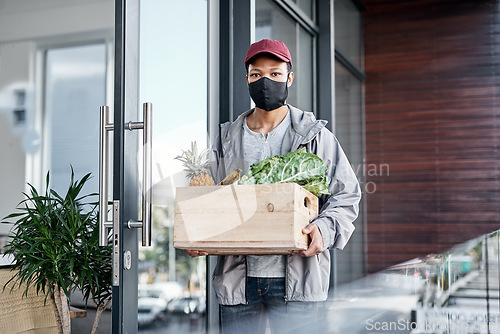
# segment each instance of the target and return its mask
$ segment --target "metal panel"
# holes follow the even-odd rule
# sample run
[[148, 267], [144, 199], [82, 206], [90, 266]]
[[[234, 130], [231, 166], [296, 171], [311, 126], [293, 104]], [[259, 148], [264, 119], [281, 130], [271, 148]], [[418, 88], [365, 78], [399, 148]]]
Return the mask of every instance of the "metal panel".
[[[224, 115], [220, 114], [223, 110], [220, 106], [219, 98], [221, 89], [220, 84], [220, 74], [219, 69], [221, 65], [220, 60], [224, 55], [220, 53], [220, 32], [222, 23], [220, 21], [220, 0], [209, 0], [208, 5], [208, 90], [207, 94], [208, 100], [208, 126], [209, 136], [208, 143], [212, 145], [218, 133], [218, 124], [220, 119], [229, 120], [229, 114]], [[216, 299], [215, 293], [211, 283], [211, 277], [216, 265], [217, 256], [206, 256], [206, 299], [207, 307], [206, 334], [219, 334], [219, 305]]]
[[[334, 68], [334, 0], [328, 1], [318, 1], [317, 6], [317, 19], [320, 32], [317, 37], [317, 68], [321, 70], [317, 71], [317, 117], [329, 121], [327, 126], [332, 132], [335, 128], [335, 86], [334, 77], [335, 77]], [[336, 265], [337, 259], [335, 251], [331, 251], [331, 261], [330, 288], [335, 287], [337, 283]]]
[[[130, 251], [132, 255], [131, 269], [121, 273], [119, 287], [113, 287], [112, 322], [112, 333], [137, 333], [137, 253], [138, 249], [137, 230], [125, 228], [127, 220], [137, 220], [139, 198], [137, 153], [138, 149], [138, 132], [125, 130], [125, 122], [138, 120], [139, 106], [138, 100], [139, 38], [139, 0], [116, 0], [115, 5], [115, 91], [114, 114], [113, 187], [113, 200], [120, 200], [120, 231], [118, 231], [121, 242], [120, 247], [120, 254]], [[123, 257], [119, 256], [120, 266], [123, 269]]]
[[233, 99], [232, 72], [232, 63], [233, 59], [232, 52], [232, 34], [232, 0], [220, 0], [219, 5], [220, 12], [219, 13], [219, 67], [219, 87], [219, 122], [225, 122], [233, 119], [233, 110], [232, 103]]
[[318, 82], [317, 89], [317, 104], [318, 108], [317, 117], [329, 121], [328, 127], [331, 131], [335, 128], [334, 124], [335, 104], [334, 75], [334, 24], [333, 20], [334, 8], [334, 0], [328, 1], [318, 1], [317, 5], [318, 7], [317, 16], [320, 33], [317, 37], [317, 61], [318, 65], [317, 78]]
[[320, 31], [318, 27], [311, 19], [311, 18], [304, 13], [297, 4], [288, 0], [272, 0], [297, 22], [304, 28], [312, 35], [317, 35]]
[[246, 82], [246, 71], [243, 63], [248, 49], [251, 43], [251, 11], [256, 6], [252, 6], [253, 0], [238, 0], [233, 9], [233, 22], [237, 23], [237, 25], [233, 27], [233, 48], [232, 52], [233, 58], [233, 119], [235, 119], [243, 112], [251, 108], [251, 101], [248, 90], [248, 86]]
[[[253, 0], [243, 0], [235, 2], [232, 0], [220, 0], [220, 38], [219, 42], [220, 48], [220, 93], [219, 97], [220, 101], [220, 121], [223, 122], [236, 119], [238, 115], [251, 108], [251, 100], [248, 91], [248, 87], [245, 80], [246, 72], [243, 62], [248, 48], [251, 43], [251, 35], [252, 9], [254, 11]], [[238, 23], [235, 27], [233, 23]]]
[[[123, 78], [124, 72], [123, 68], [124, 64], [124, 43], [123, 39], [124, 35], [124, 0], [115, 0], [115, 60], [114, 64], [115, 68], [114, 89], [114, 124], [116, 124], [116, 130], [113, 134], [113, 199], [118, 200], [121, 198], [122, 190], [122, 173], [123, 160], [121, 146], [122, 148], [123, 129], [122, 129], [124, 122], [122, 113], [123, 99]], [[112, 290], [112, 331], [114, 334], [121, 333], [120, 325], [122, 321], [122, 307], [120, 306], [122, 302], [122, 291], [120, 287], [120, 281], [117, 285], [113, 285]]]

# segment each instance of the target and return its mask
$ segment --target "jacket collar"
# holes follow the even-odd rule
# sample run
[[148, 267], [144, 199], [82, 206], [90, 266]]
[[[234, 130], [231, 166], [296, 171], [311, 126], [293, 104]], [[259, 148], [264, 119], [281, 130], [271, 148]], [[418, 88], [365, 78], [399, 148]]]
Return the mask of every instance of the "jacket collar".
[[[280, 154], [284, 154], [297, 149], [302, 145], [306, 144], [312, 140], [328, 122], [324, 120], [317, 120], [312, 112], [305, 112], [295, 107], [288, 105], [290, 111], [291, 121], [291, 125], [285, 134]], [[226, 171], [231, 171], [237, 168], [247, 169], [242, 158], [243, 154], [242, 131], [245, 117], [252, 113], [254, 110], [253, 108], [242, 113], [234, 122], [227, 122], [221, 125], [222, 151], [226, 162], [225, 167]]]
[[242, 128], [245, 117], [252, 113], [254, 110], [254, 108], [251, 109], [246, 111], [238, 116], [236, 120], [232, 122], [227, 122], [221, 125], [222, 127], [222, 131], [221, 135], [223, 138], [223, 142], [227, 142], [231, 140]]
[[[317, 120], [312, 112], [305, 112], [291, 105], [288, 105], [290, 112], [293, 131], [304, 139], [304, 143], [309, 142], [322, 128], [326, 126], [327, 121], [323, 120]], [[245, 117], [253, 112], [255, 108], [252, 108], [239, 115], [235, 121], [230, 123], [229, 122], [222, 125], [225, 131], [221, 134], [223, 137], [223, 141], [231, 140], [242, 128]]]
[[312, 112], [305, 112], [293, 106], [289, 105], [291, 116], [292, 125], [292, 129], [296, 135], [299, 135], [302, 139], [299, 144], [304, 144], [312, 140], [322, 128], [326, 126], [327, 121], [323, 120], [317, 120]]

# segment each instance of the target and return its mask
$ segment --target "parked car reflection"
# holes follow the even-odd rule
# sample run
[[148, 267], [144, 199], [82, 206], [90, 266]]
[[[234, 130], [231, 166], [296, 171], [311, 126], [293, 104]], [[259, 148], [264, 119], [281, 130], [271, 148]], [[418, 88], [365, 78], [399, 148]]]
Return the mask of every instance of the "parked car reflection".
[[181, 296], [182, 294], [182, 287], [176, 282], [165, 282], [163, 283], [158, 283], [143, 285], [139, 285], [138, 294], [138, 325], [142, 327], [158, 323], [167, 320], [167, 306], [170, 301]]
[[167, 312], [174, 314], [187, 314], [185, 315], [194, 314], [204, 314], [206, 310], [205, 298], [200, 296], [186, 296], [188, 297], [177, 298], [170, 301], [167, 306]]
[[160, 321], [165, 321], [167, 318], [167, 303], [164, 299], [156, 297], [140, 297], [138, 300], [138, 326], [147, 326]]

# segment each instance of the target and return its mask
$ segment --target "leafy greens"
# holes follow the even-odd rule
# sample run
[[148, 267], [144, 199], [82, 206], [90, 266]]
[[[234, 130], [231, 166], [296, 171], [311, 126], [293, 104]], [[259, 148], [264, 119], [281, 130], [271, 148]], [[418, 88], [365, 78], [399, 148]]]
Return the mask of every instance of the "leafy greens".
[[327, 169], [321, 159], [317, 155], [306, 152], [306, 148], [304, 148], [282, 155], [271, 157], [251, 165], [247, 173], [242, 176], [239, 182], [241, 184], [261, 184], [284, 183], [296, 183], [317, 196], [324, 194], [329, 195], [328, 186], [330, 182], [330, 178], [325, 175]]

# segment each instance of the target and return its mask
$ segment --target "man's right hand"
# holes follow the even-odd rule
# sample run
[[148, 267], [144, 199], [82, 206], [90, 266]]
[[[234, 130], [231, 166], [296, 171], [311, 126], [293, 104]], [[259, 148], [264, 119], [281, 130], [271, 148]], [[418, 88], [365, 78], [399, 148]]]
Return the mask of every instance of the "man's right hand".
[[204, 251], [190, 250], [184, 249], [184, 251], [192, 257], [195, 257], [208, 255], [208, 252]]

